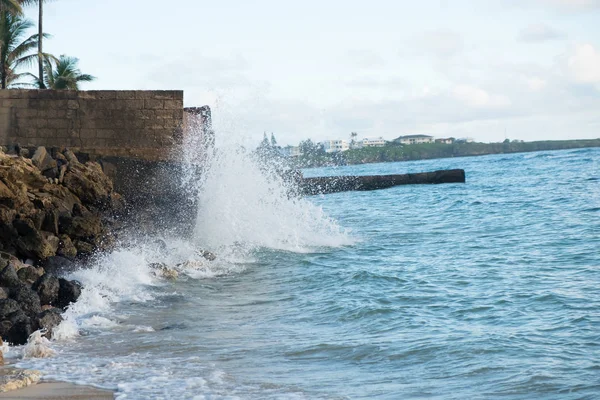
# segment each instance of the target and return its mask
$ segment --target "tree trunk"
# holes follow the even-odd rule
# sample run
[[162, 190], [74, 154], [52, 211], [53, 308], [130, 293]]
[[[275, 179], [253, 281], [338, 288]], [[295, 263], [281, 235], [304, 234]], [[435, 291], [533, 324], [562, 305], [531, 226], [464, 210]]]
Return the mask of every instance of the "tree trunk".
[[43, 56], [43, 0], [39, 0], [39, 11], [38, 26], [39, 30], [38, 37], [38, 66], [39, 72], [38, 70], [39, 89], [46, 89], [44, 82]]

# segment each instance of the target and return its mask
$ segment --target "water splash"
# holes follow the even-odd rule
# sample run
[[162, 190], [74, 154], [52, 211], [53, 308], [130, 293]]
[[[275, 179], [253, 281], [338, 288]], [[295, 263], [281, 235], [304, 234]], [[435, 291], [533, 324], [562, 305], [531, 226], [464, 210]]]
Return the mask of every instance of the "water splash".
[[[190, 121], [188, 130], [185, 159], [193, 166], [200, 158], [204, 166], [201, 172], [201, 177], [196, 179], [198, 198], [198, 211], [194, 233], [194, 241], [222, 253], [234, 249], [252, 250], [260, 248], [298, 252], [308, 252], [320, 247], [337, 247], [354, 243], [353, 238], [321, 209], [305, 199], [290, 195], [290, 185], [285, 181], [280, 172], [285, 166], [271, 160], [266, 161], [244, 147], [236, 144], [223, 144], [212, 146], [214, 141], [206, 136], [206, 132]], [[185, 181], [190, 185], [191, 173]]]

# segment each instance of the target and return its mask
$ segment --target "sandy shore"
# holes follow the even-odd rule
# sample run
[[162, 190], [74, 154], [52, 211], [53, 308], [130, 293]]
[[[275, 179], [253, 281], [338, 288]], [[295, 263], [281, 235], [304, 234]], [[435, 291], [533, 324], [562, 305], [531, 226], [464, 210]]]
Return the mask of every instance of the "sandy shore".
[[43, 382], [21, 389], [4, 393], [0, 393], [0, 399], [12, 399], [25, 400], [29, 399], [60, 400], [111, 400], [115, 398], [112, 392], [98, 389], [86, 386], [82, 386], [60, 382]]

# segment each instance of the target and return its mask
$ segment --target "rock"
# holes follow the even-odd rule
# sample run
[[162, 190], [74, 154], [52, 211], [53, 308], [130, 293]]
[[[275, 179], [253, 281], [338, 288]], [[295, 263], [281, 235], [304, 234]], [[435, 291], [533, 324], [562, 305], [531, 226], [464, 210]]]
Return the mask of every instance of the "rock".
[[42, 312], [39, 316], [39, 325], [40, 329], [46, 330], [44, 336], [48, 338], [52, 338], [53, 329], [60, 324], [63, 320], [59, 309], [55, 308], [52, 308]]
[[33, 156], [31, 160], [36, 167], [42, 172], [49, 169], [57, 167], [57, 163], [48, 153], [45, 147], [41, 146], [43, 147], [38, 147]]
[[55, 183], [53, 179], [57, 179], [59, 175], [59, 171], [58, 167], [53, 167], [47, 169], [42, 172], [42, 175], [51, 180], [51, 183]]
[[176, 269], [168, 267], [165, 263], [150, 263], [149, 268], [153, 270], [153, 274], [157, 277], [173, 280], [178, 279], [179, 273]]
[[19, 252], [28, 257], [31, 257], [37, 259], [45, 259], [51, 256], [55, 255], [55, 251], [49, 243], [44, 239], [31, 220], [27, 219], [15, 219], [13, 222], [13, 226], [19, 234], [19, 236], [15, 242], [15, 246]]
[[63, 183], [64, 179], [64, 177], [68, 169], [67, 163], [59, 167], [58, 181], [59, 183]]
[[43, 273], [40, 273], [41, 271], [33, 266], [27, 266], [27, 267], [20, 269], [17, 273], [17, 274], [19, 278], [23, 283], [30, 284], [38, 280]]
[[60, 240], [58, 237], [51, 233], [42, 231], [41, 233], [44, 240], [49, 244], [52, 249], [53, 255], [54, 253], [55, 255], [58, 250], [60, 244]]
[[59, 235], [59, 215], [57, 209], [46, 211], [45, 215], [44, 220], [42, 224], [42, 229], [55, 235]]
[[21, 157], [25, 158], [29, 158], [30, 157], [30, 153], [29, 149], [25, 148], [21, 148], [18, 155]]
[[9, 298], [10, 288], [0, 287], [0, 300], [6, 299]]
[[66, 187], [80, 199], [84, 204], [88, 204], [103, 208], [110, 204], [110, 199], [113, 188], [112, 181], [103, 172], [100, 165], [94, 162], [88, 162], [85, 164], [79, 164], [69, 165], [69, 169], [64, 177], [63, 184]]
[[36, 324], [24, 312], [20, 310], [10, 315], [8, 320], [10, 327], [5, 334], [2, 335], [6, 341], [15, 345], [22, 345], [26, 344], [29, 337], [35, 330]]
[[73, 272], [77, 269], [77, 265], [72, 261], [64, 257], [58, 256], [52, 256], [45, 260], [42, 265], [47, 274], [51, 274], [56, 276], [60, 276], [68, 274]]
[[44, 274], [32, 285], [32, 289], [38, 293], [40, 300], [41, 305], [55, 305], [58, 299], [59, 291], [60, 286], [58, 278], [50, 274]]
[[71, 164], [76, 165], [74, 164], [79, 164], [79, 161], [73, 152], [67, 149], [63, 153], [67, 161]]
[[76, 248], [78, 254], [84, 256], [93, 254], [95, 250], [95, 246], [85, 241], [79, 240], [75, 240], [73, 243]]
[[8, 264], [0, 273], [0, 286], [3, 287], [13, 288], [21, 285], [21, 282], [19, 278], [15, 269], [12, 264]]
[[215, 254], [208, 251], [200, 251], [199, 253], [201, 256], [209, 261], [213, 261], [217, 258]]
[[86, 239], [90, 238], [94, 238], [100, 235], [104, 231], [99, 217], [89, 215], [88, 217], [80, 216], [71, 217], [67, 216], [63, 216], [59, 217], [59, 233], [68, 235], [72, 238]]
[[16, 197], [14, 193], [5, 183], [0, 180], [0, 205], [4, 205], [12, 209], [15, 205], [15, 197]]
[[20, 308], [18, 302], [13, 299], [9, 298], [10, 299], [4, 299], [0, 300], [0, 320], [4, 320], [8, 318], [10, 314], [12, 314], [20, 310]]
[[59, 278], [59, 291], [58, 300], [56, 306], [63, 309], [67, 308], [70, 304], [76, 302], [81, 294], [81, 285], [76, 281], [69, 281], [65, 279]]
[[57, 253], [58, 256], [74, 259], [77, 255], [77, 249], [71, 240], [70, 236], [64, 235], [60, 235], [59, 239], [60, 239], [59, 247]]
[[42, 311], [41, 308], [40, 299], [37, 293], [28, 286], [26, 285], [22, 285], [15, 288], [11, 288], [10, 297], [16, 301], [17, 301], [20, 307], [28, 316], [33, 318]]

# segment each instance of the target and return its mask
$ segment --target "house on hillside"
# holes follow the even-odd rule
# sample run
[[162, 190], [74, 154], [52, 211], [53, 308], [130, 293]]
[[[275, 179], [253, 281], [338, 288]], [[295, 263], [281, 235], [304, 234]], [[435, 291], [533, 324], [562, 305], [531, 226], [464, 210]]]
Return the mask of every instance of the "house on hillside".
[[416, 144], [430, 143], [434, 143], [434, 139], [433, 136], [419, 134], [417, 135], [411, 135], [401, 136], [395, 139], [394, 138], [394, 142], [407, 145]]
[[437, 138], [439, 139], [435, 139], [435, 143], [452, 144], [454, 142], [454, 138]]
[[386, 142], [382, 137], [377, 137], [379, 138], [364, 138], [360, 143], [361, 147], [384, 147]]
[[327, 140], [320, 143], [323, 147], [326, 153], [330, 153], [341, 152], [349, 150], [350, 148], [348, 141], [341, 139], [337, 140]]

